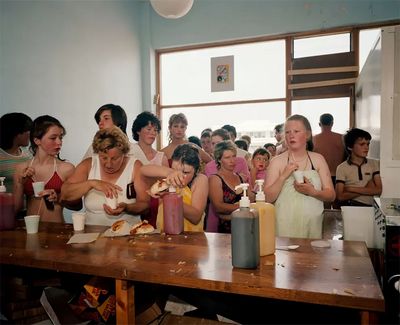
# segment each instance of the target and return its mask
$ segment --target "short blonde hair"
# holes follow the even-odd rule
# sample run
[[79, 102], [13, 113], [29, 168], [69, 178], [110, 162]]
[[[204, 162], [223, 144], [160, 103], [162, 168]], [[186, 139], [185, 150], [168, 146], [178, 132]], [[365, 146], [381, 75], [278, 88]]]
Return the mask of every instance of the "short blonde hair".
[[124, 132], [119, 128], [115, 126], [110, 127], [112, 128], [107, 128], [99, 130], [95, 135], [92, 144], [93, 152], [97, 154], [97, 153], [102, 152], [100, 153], [105, 153], [109, 150], [115, 148], [119, 149], [123, 154], [127, 154], [130, 149], [130, 144], [128, 138]]
[[236, 154], [237, 152], [235, 144], [230, 140], [225, 140], [221, 142], [220, 142], [215, 145], [214, 154], [215, 163], [216, 163], [218, 169], [220, 169], [221, 165], [221, 159], [223, 155], [224, 152], [229, 150], [230, 151], [234, 152]]

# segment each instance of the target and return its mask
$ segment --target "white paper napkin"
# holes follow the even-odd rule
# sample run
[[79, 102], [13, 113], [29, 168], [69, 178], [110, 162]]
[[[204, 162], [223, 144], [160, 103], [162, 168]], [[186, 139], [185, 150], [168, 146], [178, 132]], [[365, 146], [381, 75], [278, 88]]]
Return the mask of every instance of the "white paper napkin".
[[71, 237], [67, 243], [67, 244], [84, 243], [90, 243], [96, 241], [100, 233], [83, 233], [81, 234], [75, 234]]

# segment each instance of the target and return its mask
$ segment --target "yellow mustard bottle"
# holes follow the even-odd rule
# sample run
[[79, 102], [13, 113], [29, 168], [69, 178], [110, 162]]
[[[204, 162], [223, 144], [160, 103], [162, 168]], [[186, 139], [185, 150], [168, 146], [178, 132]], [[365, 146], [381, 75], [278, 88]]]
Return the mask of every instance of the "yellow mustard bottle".
[[265, 202], [265, 195], [263, 189], [264, 179], [259, 179], [255, 181], [258, 188], [256, 196], [256, 203], [251, 203], [250, 207], [258, 211], [259, 217], [259, 228], [260, 250], [260, 256], [270, 255], [275, 253], [275, 208], [272, 204]]

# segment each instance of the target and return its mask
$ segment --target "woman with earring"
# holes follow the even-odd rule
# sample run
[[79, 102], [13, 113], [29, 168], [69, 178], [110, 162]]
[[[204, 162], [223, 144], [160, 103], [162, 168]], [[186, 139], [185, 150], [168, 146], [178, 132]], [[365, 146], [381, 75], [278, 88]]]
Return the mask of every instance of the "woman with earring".
[[[24, 194], [26, 195], [27, 201], [27, 215], [38, 214], [41, 216], [41, 221], [60, 222], [64, 222], [63, 215], [63, 207], [60, 202], [60, 198], [61, 186], [74, 171], [74, 166], [70, 163], [60, 159], [60, 153], [62, 146], [63, 138], [66, 133], [65, 129], [59, 121], [53, 117], [46, 115], [38, 117], [34, 120], [30, 136], [31, 150], [33, 154], [32, 159], [18, 165], [14, 179], [14, 193], [16, 201], [16, 210], [19, 211], [23, 206]], [[38, 193], [38, 197], [34, 196], [32, 182], [45, 181], [44, 190]]]
[[[307, 150], [307, 143], [312, 137], [310, 122], [302, 115], [293, 115], [286, 120], [284, 128], [285, 140], [288, 150], [272, 159], [266, 173], [266, 180], [264, 189], [267, 201], [275, 204], [276, 212], [277, 236], [305, 238], [322, 238], [323, 201], [332, 201], [336, 198], [328, 166], [322, 155]], [[301, 178], [296, 181], [294, 177], [295, 170], [301, 172]]]

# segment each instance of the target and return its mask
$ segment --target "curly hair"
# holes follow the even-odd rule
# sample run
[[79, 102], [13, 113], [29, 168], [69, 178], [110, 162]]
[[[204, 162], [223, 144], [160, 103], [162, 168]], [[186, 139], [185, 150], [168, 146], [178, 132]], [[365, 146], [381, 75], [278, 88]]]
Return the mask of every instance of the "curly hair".
[[117, 126], [112, 126], [114, 127], [99, 130], [95, 135], [92, 143], [93, 153], [105, 153], [109, 150], [115, 148], [119, 149], [123, 154], [127, 154], [130, 149], [130, 144], [128, 138], [124, 132]]
[[355, 142], [360, 138], [365, 140], [370, 141], [372, 138], [370, 133], [364, 130], [357, 128], [353, 128], [351, 129], [350, 129], [344, 134], [343, 139], [346, 151], [349, 155], [351, 155], [351, 151], [354, 146]]
[[230, 140], [225, 140], [215, 145], [214, 152], [214, 158], [218, 169], [220, 169], [221, 165], [221, 159], [225, 151], [232, 151], [236, 154], [237, 152], [235, 144]]
[[146, 111], [140, 113], [133, 122], [132, 127], [132, 136], [135, 141], [139, 141], [139, 137], [138, 132], [140, 132], [142, 128], [146, 127], [146, 126], [150, 125], [154, 127], [159, 133], [161, 130], [161, 125], [160, 121], [156, 115], [150, 112]]

